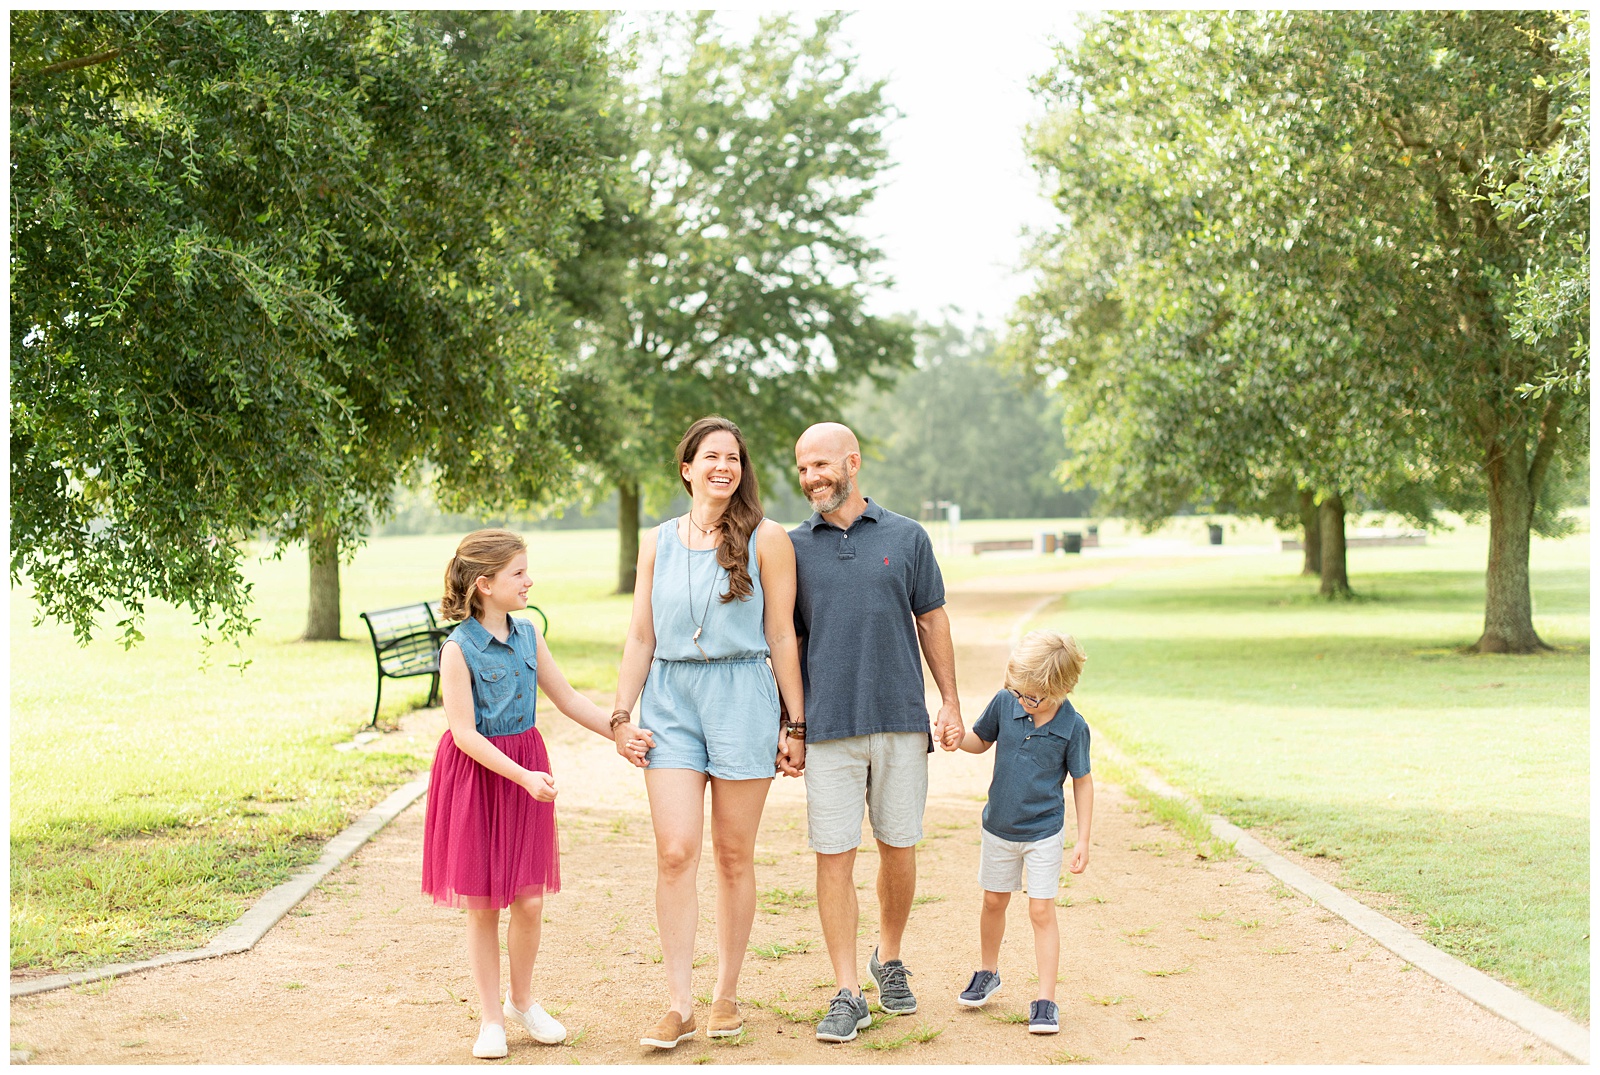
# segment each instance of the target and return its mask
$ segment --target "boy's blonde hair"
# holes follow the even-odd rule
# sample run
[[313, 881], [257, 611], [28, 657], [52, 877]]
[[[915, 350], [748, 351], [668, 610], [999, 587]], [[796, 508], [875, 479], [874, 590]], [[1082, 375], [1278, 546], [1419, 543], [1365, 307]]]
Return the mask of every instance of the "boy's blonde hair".
[[1035, 693], [1044, 698], [1058, 700], [1066, 698], [1075, 688], [1087, 658], [1082, 648], [1072, 636], [1048, 630], [1037, 630], [1026, 635], [1011, 655], [1006, 672], [1007, 685], [1024, 693]]

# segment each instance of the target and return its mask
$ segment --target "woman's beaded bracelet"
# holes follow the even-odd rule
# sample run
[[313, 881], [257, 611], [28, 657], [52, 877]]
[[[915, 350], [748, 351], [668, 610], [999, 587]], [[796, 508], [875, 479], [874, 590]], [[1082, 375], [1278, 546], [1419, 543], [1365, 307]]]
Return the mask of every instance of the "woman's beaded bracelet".
[[631, 710], [616, 709], [611, 715], [610, 722], [610, 727], [613, 732], [619, 724], [631, 722]]

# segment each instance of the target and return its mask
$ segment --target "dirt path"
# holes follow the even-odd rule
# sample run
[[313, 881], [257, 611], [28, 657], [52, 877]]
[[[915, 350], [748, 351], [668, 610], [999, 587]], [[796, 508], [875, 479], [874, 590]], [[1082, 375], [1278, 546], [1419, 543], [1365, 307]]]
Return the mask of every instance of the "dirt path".
[[[742, 985], [747, 1034], [733, 1043], [696, 1039], [667, 1054], [640, 1047], [636, 1038], [666, 1003], [653, 924], [653, 851], [642, 780], [602, 741], [556, 715], [543, 722], [562, 789], [560, 812], [564, 890], [549, 900], [534, 993], [573, 1031], [570, 1045], [547, 1048], [513, 1032], [510, 1063], [1039, 1063], [1081, 1060], [1116, 1063], [1562, 1063], [1562, 1055], [1417, 971], [1241, 859], [1201, 862], [1164, 828], [1148, 823], [1119, 788], [1099, 783], [1092, 863], [1063, 889], [1062, 1033], [1035, 1037], [1005, 1019], [1027, 1011], [1034, 954], [1023, 901], [1015, 901], [1002, 956], [1003, 989], [982, 1013], [959, 1008], [953, 999], [977, 963], [977, 826], [992, 759], [963, 753], [934, 755], [918, 892], [904, 951], [922, 1011], [875, 1027], [847, 1046], [824, 1046], [812, 1037], [812, 1018], [833, 990], [814, 906], [814, 858], [805, 848], [803, 783], [776, 781], [760, 830], [757, 885], [764, 894]], [[248, 953], [11, 1002], [11, 1042], [42, 1063], [467, 1063], [478, 1017], [466, 968], [460, 913], [434, 908], [418, 891], [423, 810], [419, 801], [339, 870]], [[972, 582], [950, 590], [964, 713], [973, 720], [1001, 679], [1009, 633], [1047, 595], [1107, 581], [1132, 565]], [[708, 1004], [714, 954], [710, 856], [702, 868], [701, 999]], [[876, 927], [870, 840], [858, 866], [865, 960]], [[443, 725], [439, 710], [415, 713], [398, 735], [435, 739]], [[938, 1035], [922, 1042], [906, 1040], [914, 1030]]]

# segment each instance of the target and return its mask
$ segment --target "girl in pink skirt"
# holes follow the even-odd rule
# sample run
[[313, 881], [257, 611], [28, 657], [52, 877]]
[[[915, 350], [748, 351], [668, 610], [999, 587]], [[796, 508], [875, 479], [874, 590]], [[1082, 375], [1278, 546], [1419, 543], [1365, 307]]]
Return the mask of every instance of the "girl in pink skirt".
[[[520, 1022], [538, 1042], [553, 1044], [565, 1040], [566, 1030], [531, 998], [532, 971], [539, 944], [543, 895], [560, 891], [559, 862], [554, 804], [557, 790], [543, 739], [534, 722], [538, 688], [567, 716], [609, 740], [614, 739], [605, 714], [568, 684], [531, 622], [508, 615], [526, 607], [530, 584], [526, 547], [521, 537], [503, 530], [481, 530], [464, 537], [446, 569], [442, 610], [445, 618], [462, 620], [441, 648], [440, 671], [448, 729], [440, 740], [430, 778], [424, 841], [422, 890], [438, 903], [467, 909], [469, 963], [482, 1007], [482, 1025], [472, 1055], [485, 1059], [506, 1056], [505, 1022]], [[510, 992], [500, 1004], [499, 911], [510, 908], [506, 940], [510, 969]], [[642, 759], [642, 749], [625, 755]]]

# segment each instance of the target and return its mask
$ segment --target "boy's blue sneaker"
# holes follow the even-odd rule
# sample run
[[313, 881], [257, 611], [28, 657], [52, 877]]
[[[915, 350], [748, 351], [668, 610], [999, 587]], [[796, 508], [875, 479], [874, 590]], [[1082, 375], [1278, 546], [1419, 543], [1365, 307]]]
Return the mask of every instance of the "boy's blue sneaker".
[[878, 950], [875, 946], [869, 961], [869, 970], [878, 988], [879, 1004], [888, 1015], [914, 1014], [917, 1010], [917, 1001], [909, 987], [907, 978], [911, 973], [898, 958], [882, 963], [878, 962]]
[[1059, 1032], [1058, 1006], [1052, 1001], [1041, 999], [1030, 1003], [1029, 1032], [1037, 1034], [1053, 1034]]
[[964, 1006], [975, 1008], [982, 1007], [986, 1002], [1001, 985], [1001, 978], [997, 973], [980, 969], [974, 973], [968, 986], [958, 995], [958, 1002]]

